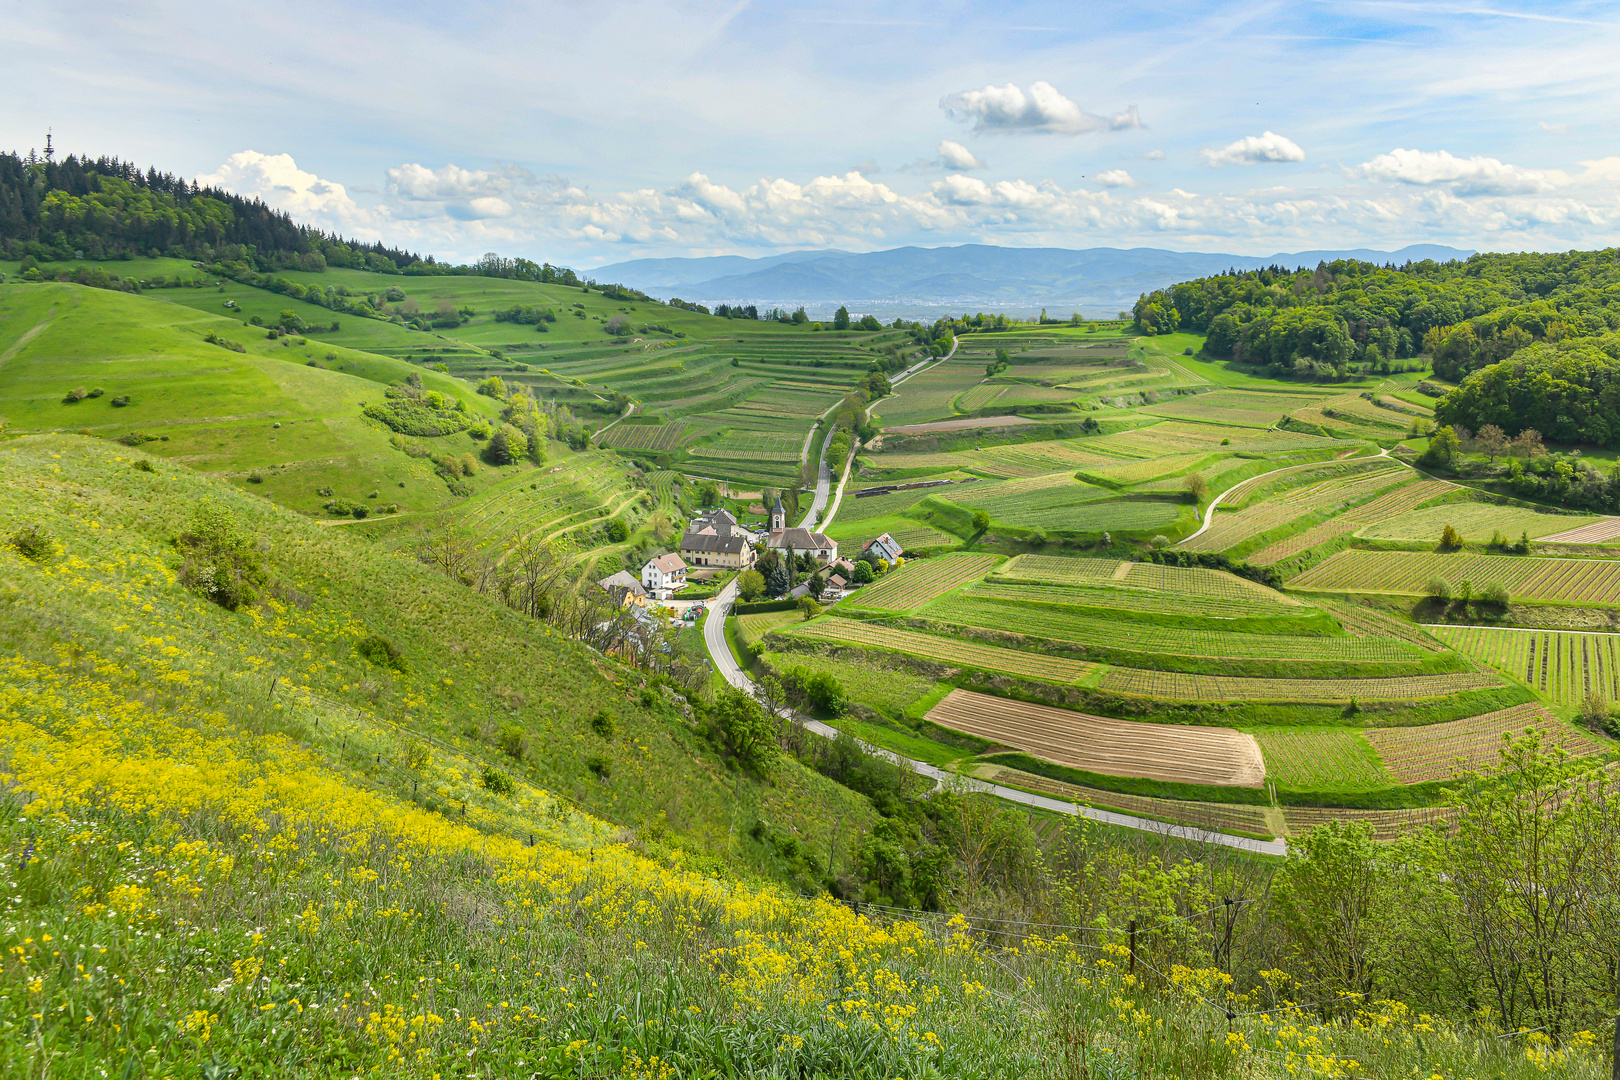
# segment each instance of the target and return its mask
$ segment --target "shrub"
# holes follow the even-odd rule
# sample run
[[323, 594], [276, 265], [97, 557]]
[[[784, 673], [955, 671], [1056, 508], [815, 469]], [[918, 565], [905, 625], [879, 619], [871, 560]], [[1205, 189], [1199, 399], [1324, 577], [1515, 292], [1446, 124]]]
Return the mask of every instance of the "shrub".
[[502, 752], [515, 760], [522, 760], [527, 753], [528, 742], [525, 730], [515, 723], [501, 726], [497, 736], [498, 745]]
[[128, 407], [131, 403], [131, 397], [127, 394], [113, 397], [110, 401], [111, 406], [117, 408]]
[[36, 524], [19, 528], [10, 536], [10, 543], [23, 557], [42, 565], [51, 560], [56, 552], [56, 543], [53, 536]]
[[105, 394], [104, 388], [100, 387], [95, 387], [89, 391], [88, 397], [93, 398], [99, 398]]
[[400, 650], [388, 640], [380, 635], [372, 632], [355, 643], [355, 652], [369, 662], [380, 667], [387, 667], [405, 674], [408, 670], [408, 666]]
[[1449, 601], [1451, 597], [1451, 588], [1450, 583], [1439, 577], [1430, 580], [1425, 587], [1426, 596], [1443, 603]]
[[426, 745], [419, 741], [414, 740], [406, 744], [404, 752], [404, 761], [407, 769], [414, 772], [422, 770], [428, 763], [430, 759], [429, 751]]
[[260, 563], [258, 547], [254, 538], [243, 531], [229, 509], [211, 499], [197, 506], [186, 528], [176, 539], [175, 543], [185, 556], [179, 575], [182, 584], [199, 592], [216, 604], [233, 611], [256, 602], [258, 589], [266, 583], [267, 577]]
[[1579, 719], [1585, 725], [1599, 731], [1608, 731], [1611, 723], [1609, 706], [1607, 701], [1601, 693], [1590, 691], [1584, 696], [1579, 709]]
[[630, 529], [622, 519], [612, 518], [604, 525], [604, 534], [610, 542], [622, 542], [629, 538]]
[[68, 391], [64, 398], [64, 403], [75, 403], [83, 400], [89, 396], [89, 390], [81, 385]]
[[511, 795], [515, 790], [515, 785], [512, 779], [504, 773], [487, 764], [483, 769], [481, 778], [484, 787], [495, 794], [504, 795]]
[[1498, 582], [1488, 585], [1480, 596], [1483, 601], [1499, 608], [1506, 608], [1510, 602], [1510, 594], [1506, 587]]
[[606, 781], [611, 777], [612, 760], [603, 755], [597, 754], [589, 757], [586, 762], [587, 769], [601, 781]]
[[154, 471], [154, 467], [150, 460], [144, 458], [135, 460], [132, 464], [132, 468], [138, 471], [150, 473]]
[[369, 514], [369, 508], [362, 504], [356, 504], [351, 512], [354, 519], [365, 519]]
[[1440, 540], [1440, 549], [1446, 551], [1455, 551], [1462, 547], [1464, 542], [1459, 532], [1452, 526], [1448, 524], [1443, 529]]
[[615, 733], [615, 724], [613, 719], [606, 709], [600, 709], [589, 718], [589, 726], [594, 733], [605, 739], [611, 739]]

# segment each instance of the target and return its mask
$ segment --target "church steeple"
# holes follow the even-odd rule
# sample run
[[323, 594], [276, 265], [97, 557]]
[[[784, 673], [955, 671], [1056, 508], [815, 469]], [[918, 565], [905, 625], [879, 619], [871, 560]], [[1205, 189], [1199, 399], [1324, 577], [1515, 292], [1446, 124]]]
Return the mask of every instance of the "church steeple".
[[770, 516], [770, 528], [773, 532], [786, 528], [786, 516], [780, 494], [778, 494]]

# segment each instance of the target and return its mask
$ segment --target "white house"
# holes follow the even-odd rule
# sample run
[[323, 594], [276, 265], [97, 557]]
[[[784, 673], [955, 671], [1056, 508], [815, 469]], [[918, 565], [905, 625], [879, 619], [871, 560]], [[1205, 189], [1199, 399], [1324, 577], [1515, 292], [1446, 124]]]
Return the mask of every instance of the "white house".
[[660, 599], [668, 599], [671, 594], [686, 585], [687, 565], [678, 553], [669, 553], [648, 561], [641, 570], [641, 583], [647, 591]]
[[768, 548], [780, 551], [789, 551], [797, 555], [809, 554], [821, 563], [829, 563], [838, 560], [838, 544], [824, 534], [800, 527], [779, 529], [772, 531], [767, 542]]
[[903, 554], [903, 548], [889, 533], [883, 533], [869, 543], [867, 549], [875, 555], [892, 564]]

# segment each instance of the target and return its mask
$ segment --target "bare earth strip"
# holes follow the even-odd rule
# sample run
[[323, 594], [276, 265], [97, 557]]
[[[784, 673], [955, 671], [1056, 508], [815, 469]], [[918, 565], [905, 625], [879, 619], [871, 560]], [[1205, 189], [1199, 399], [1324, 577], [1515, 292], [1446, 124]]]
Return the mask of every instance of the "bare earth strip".
[[1581, 527], [1550, 535], [1534, 538], [1541, 541], [1566, 543], [1585, 543], [1594, 544], [1603, 543], [1620, 537], [1620, 517], [1606, 517], [1598, 521]]
[[1110, 719], [955, 689], [925, 716], [936, 724], [1018, 748], [1056, 763], [1106, 775], [1141, 777], [1176, 782], [1257, 787], [1265, 780], [1265, 767], [1260, 749], [1254, 737], [1227, 728], [1162, 725]]
[[924, 433], [979, 428], [1003, 427], [1036, 423], [1036, 421], [1025, 417], [1012, 415], [965, 418], [946, 421], [888, 427], [885, 432], [897, 434]]

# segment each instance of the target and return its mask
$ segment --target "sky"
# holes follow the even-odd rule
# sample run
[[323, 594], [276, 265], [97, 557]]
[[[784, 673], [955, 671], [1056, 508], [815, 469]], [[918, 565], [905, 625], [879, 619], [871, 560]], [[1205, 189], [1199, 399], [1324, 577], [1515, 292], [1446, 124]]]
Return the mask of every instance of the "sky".
[[257, 197], [327, 230], [465, 261], [488, 251], [586, 268], [635, 258], [984, 243], [1010, 246], [1149, 247], [1244, 254], [1433, 242], [1484, 250], [1562, 250], [1620, 243], [1620, 4], [1412, 2], [967, 3], [596, 0], [575, 3], [167, 2], [134, 5], [26, 0], [0, 5], [1, 146], [27, 153], [51, 128], [58, 151], [117, 156]]

